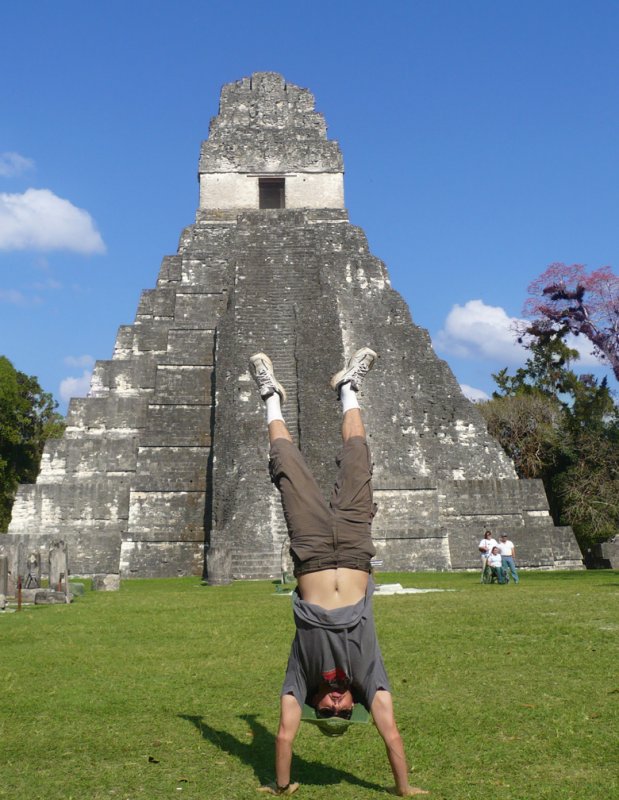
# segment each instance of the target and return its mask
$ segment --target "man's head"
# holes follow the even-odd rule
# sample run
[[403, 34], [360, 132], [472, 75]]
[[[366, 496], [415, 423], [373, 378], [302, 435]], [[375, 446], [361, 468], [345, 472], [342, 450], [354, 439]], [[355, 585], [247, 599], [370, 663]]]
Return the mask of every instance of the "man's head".
[[499, 538], [500, 538], [500, 541], [506, 541], [507, 539], [507, 535], [505, 534], [501, 534]]
[[335, 689], [323, 683], [314, 696], [312, 704], [314, 709], [318, 727], [325, 735], [334, 736], [341, 735], [347, 730], [354, 708], [354, 701], [350, 690], [341, 690]]
[[322, 683], [312, 698], [312, 704], [316, 710], [332, 711], [324, 716], [341, 716], [346, 718], [346, 714], [339, 712], [347, 712], [352, 711], [354, 704], [352, 693], [347, 689], [337, 689], [332, 687], [325, 683]]
[[[302, 711], [302, 720], [312, 723], [318, 727], [324, 735], [331, 736], [338, 736], [343, 734], [351, 724], [368, 723], [370, 719], [369, 712], [362, 703], [358, 702], [353, 705], [350, 711], [351, 716], [349, 720], [341, 716], [319, 716], [319, 713], [330, 713], [330, 711], [318, 712], [314, 705], [304, 704]], [[348, 716], [347, 709], [343, 713]]]

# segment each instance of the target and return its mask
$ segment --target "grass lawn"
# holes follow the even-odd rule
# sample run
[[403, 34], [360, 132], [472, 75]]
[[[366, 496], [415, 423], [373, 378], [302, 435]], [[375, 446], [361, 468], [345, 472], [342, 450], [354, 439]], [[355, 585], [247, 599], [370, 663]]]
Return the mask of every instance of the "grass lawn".
[[[206, 587], [191, 579], [125, 581], [118, 593], [88, 592], [69, 606], [29, 607], [18, 613], [0, 615], [0, 797], [15, 800], [196, 800], [258, 798], [256, 786], [271, 779], [279, 691], [294, 630], [289, 600], [275, 593], [270, 582], [239, 582], [227, 587]], [[453, 800], [608, 800], [619, 795], [617, 771], [619, 571], [524, 573], [519, 586], [480, 585], [478, 574], [378, 574], [377, 581], [453, 591], [375, 598], [375, 613], [379, 637], [394, 693], [396, 713], [413, 770], [411, 782], [431, 790], [433, 798]], [[303, 724], [296, 742], [293, 777], [301, 782], [299, 800], [385, 797], [392, 780], [381, 739], [371, 725], [354, 727], [341, 739], [329, 740], [312, 726]]]

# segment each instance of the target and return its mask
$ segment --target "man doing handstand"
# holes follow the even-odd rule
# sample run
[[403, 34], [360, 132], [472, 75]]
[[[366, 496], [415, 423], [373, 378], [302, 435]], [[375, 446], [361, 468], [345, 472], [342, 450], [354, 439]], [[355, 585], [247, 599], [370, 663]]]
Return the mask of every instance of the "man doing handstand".
[[317, 724], [329, 735], [341, 735], [348, 727], [355, 703], [361, 703], [371, 714], [384, 741], [399, 796], [428, 793], [409, 785], [404, 746], [394, 718], [391, 691], [376, 636], [372, 610], [371, 558], [376, 554], [371, 538], [371, 524], [374, 513], [371, 478], [372, 467], [357, 395], [362, 380], [375, 363], [376, 353], [364, 347], [350, 358], [345, 367], [330, 380], [341, 401], [343, 413], [342, 430], [343, 448], [337, 459], [339, 469], [329, 505], [325, 500], [299, 449], [295, 446], [282, 416], [281, 405], [286, 398], [284, 389], [274, 376], [272, 361], [262, 352], [250, 358], [250, 368], [266, 406], [270, 451], [270, 477], [279, 490], [288, 530], [297, 586], [292, 598], [296, 630], [281, 694], [280, 719], [276, 742], [276, 782], [260, 790], [274, 794], [292, 794], [300, 784], [291, 782], [292, 746], [301, 721], [303, 704], [313, 707]]

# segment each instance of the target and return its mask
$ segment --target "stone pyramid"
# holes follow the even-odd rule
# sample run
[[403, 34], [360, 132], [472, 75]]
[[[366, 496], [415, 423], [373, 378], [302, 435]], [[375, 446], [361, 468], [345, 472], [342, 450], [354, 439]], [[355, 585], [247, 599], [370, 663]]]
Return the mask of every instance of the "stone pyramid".
[[264, 412], [247, 370], [248, 355], [259, 349], [269, 353], [288, 392], [287, 421], [326, 494], [333, 479], [340, 424], [339, 405], [328, 388], [328, 378], [355, 348], [369, 343], [381, 356], [363, 388], [362, 403], [374, 459], [375, 496], [379, 507], [373, 530], [378, 557], [386, 570], [461, 569], [478, 568], [477, 543], [486, 527], [507, 532], [517, 545], [521, 566], [581, 567], [581, 556], [571, 530], [554, 528], [541, 482], [518, 480], [511, 462], [488, 433], [479, 412], [463, 395], [447, 364], [435, 355], [426, 331], [414, 325], [405, 302], [391, 286], [385, 265], [369, 251], [364, 231], [350, 224], [344, 205], [342, 157], [337, 142], [327, 139], [325, 122], [308, 90], [287, 83], [279, 73], [258, 73], [222, 88], [219, 113], [212, 121], [199, 161], [200, 203], [195, 223], [182, 232], [177, 254], [163, 258], [156, 287], [142, 293], [134, 323], [119, 329], [112, 359], [96, 363], [88, 398], [71, 400], [64, 439], [47, 442], [38, 483], [20, 487], [4, 548], [21, 541], [21, 552], [46, 548], [53, 539], [68, 542], [72, 573], [149, 577], [205, 573], [212, 584], [239, 578], [279, 577], [287, 538], [277, 495], [268, 478]]

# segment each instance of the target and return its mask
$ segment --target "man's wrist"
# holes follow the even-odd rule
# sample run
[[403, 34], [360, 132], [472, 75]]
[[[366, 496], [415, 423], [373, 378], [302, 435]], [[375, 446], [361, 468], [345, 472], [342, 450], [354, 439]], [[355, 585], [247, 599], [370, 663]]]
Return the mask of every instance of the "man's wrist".
[[276, 780], [269, 784], [258, 788], [258, 792], [266, 793], [277, 796], [286, 796], [291, 795], [297, 791], [299, 787], [299, 783], [294, 783], [290, 782], [284, 786], [279, 784]]

